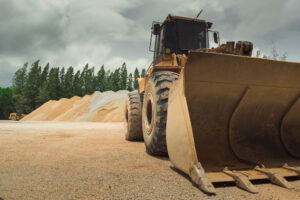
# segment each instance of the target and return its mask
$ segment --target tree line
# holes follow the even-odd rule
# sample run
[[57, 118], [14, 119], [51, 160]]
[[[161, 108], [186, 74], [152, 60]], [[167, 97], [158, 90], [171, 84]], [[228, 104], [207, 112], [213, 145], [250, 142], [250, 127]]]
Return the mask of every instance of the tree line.
[[137, 78], [145, 76], [146, 70], [142, 68], [141, 73], [136, 67], [133, 73], [129, 73], [125, 62], [122, 66], [114, 70], [105, 69], [103, 64], [98, 71], [95, 71], [95, 67], [90, 67], [87, 63], [82, 70], [75, 71], [73, 67], [71, 66], [67, 68], [61, 67], [50, 67], [49, 63], [42, 67], [40, 65], [39, 60], [37, 60], [29, 67], [27, 62], [15, 72], [12, 82], [12, 87], [6, 88], [0, 88], [0, 118], [7, 119], [10, 112], [14, 112], [29, 113], [49, 100], [57, 100], [61, 98], [69, 98], [75, 96], [80, 96], [89, 95], [97, 91], [103, 92], [110, 90], [114, 91], [123, 90], [127, 90], [131, 91], [138, 88]]

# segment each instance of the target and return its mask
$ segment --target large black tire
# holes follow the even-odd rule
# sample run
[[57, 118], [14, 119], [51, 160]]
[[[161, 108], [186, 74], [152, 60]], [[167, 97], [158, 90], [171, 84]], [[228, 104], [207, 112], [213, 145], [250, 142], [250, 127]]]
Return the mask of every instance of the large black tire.
[[129, 141], [140, 140], [144, 139], [143, 138], [142, 129], [142, 111], [141, 113], [142, 105], [141, 98], [140, 94], [136, 91], [135, 91], [128, 93], [125, 106], [125, 139]]
[[166, 136], [166, 129], [167, 111], [168, 101], [169, 89], [178, 78], [178, 74], [171, 72], [167, 72], [163, 71], [161, 72], [156, 72], [151, 75], [147, 83], [145, 91], [144, 96], [142, 115], [142, 123], [144, 142], [146, 147], [146, 151], [150, 154], [155, 155], [167, 155]]

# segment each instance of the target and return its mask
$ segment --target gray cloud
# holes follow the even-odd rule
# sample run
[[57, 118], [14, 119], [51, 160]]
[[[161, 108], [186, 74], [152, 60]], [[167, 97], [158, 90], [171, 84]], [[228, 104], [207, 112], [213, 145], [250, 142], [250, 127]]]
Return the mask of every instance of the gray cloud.
[[287, 0], [283, 2], [278, 0], [251, 1], [243, 0], [239, 1], [229, 0], [224, 1], [220, 0], [188, 0], [183, 4], [181, 0], [112, 0], [108, 1], [102, 0], [91, 0], [87, 1], [75, 0], [0, 0], [0, 86], [6, 86], [10, 85], [13, 73], [26, 62], [30, 63], [40, 58], [42, 66], [48, 62], [53, 66], [73, 66], [80, 70], [86, 62], [98, 67], [104, 64], [109, 68], [114, 69], [126, 61], [131, 71], [135, 67], [148, 67], [151, 61], [152, 55], [148, 50], [151, 21], [163, 21], [168, 13], [190, 17], [194, 17], [200, 9], [205, 9], [201, 17], [214, 23], [214, 29], [220, 31], [222, 42], [229, 40], [249, 40], [253, 42], [255, 47], [269, 55], [274, 44], [281, 54], [287, 51], [289, 60], [300, 61], [299, 50], [300, 43], [298, 39], [300, 30], [300, 17], [297, 10], [300, 6], [300, 2], [296, 0]]

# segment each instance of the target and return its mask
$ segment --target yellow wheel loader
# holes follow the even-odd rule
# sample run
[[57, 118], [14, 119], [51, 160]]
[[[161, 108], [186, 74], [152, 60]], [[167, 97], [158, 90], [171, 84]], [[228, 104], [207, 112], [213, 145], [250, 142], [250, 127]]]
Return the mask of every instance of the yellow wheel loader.
[[10, 113], [9, 118], [9, 120], [18, 121], [27, 115], [20, 113]]
[[267, 179], [272, 183], [290, 189], [294, 187], [284, 177], [300, 176], [300, 63], [285, 62], [251, 57], [253, 47], [251, 42], [228, 42], [215, 48], [209, 49], [209, 34], [219, 44], [219, 33], [211, 31], [212, 23], [202, 20], [168, 15], [163, 23], [153, 22], [150, 46], [151, 51], [151, 41], [154, 40], [154, 58], [145, 77], [138, 79], [139, 85], [138, 91], [130, 92], [126, 102], [125, 123], [127, 140], [144, 140], [147, 152], [154, 155], [168, 155], [173, 165], [180, 170], [189, 175], [192, 181], [204, 192], [210, 194], [215, 194], [213, 183], [224, 182], [235, 182], [237, 186], [252, 193], [258, 193], [251, 180]]

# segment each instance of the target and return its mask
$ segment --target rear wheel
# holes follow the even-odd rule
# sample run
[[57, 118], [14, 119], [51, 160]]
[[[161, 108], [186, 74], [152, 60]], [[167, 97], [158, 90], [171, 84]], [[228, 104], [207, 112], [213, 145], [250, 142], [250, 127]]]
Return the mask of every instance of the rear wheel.
[[135, 91], [128, 93], [125, 106], [125, 139], [131, 141], [137, 140], [141, 140], [143, 139], [142, 128], [142, 117], [141, 113], [142, 105], [141, 98], [140, 94], [136, 91]]
[[144, 100], [142, 114], [142, 124], [144, 141], [146, 149], [149, 154], [158, 155], [167, 155], [166, 138], [166, 131], [167, 109], [168, 101], [169, 89], [174, 82], [178, 79], [178, 74], [170, 72], [154, 72], [150, 77], [147, 83], [144, 95]]

